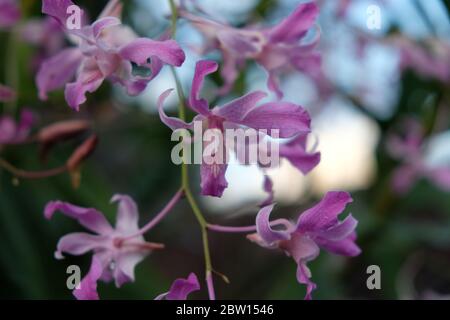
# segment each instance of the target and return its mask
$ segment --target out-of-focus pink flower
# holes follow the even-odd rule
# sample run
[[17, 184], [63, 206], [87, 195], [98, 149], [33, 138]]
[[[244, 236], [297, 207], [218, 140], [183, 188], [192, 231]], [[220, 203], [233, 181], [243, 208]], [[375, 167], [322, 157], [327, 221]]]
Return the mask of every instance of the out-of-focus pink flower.
[[328, 192], [318, 204], [302, 213], [299, 217], [296, 224], [286, 221], [284, 230], [275, 230], [271, 228], [269, 217], [274, 205], [270, 205], [261, 209], [257, 216], [256, 221], [257, 233], [246, 236], [247, 238], [265, 248], [274, 249], [280, 249], [293, 258], [298, 265], [297, 272], [297, 278], [298, 282], [307, 286], [305, 299], [311, 299], [311, 292], [316, 288], [316, 284], [311, 281], [311, 273], [306, 263], [314, 259], [320, 254], [320, 247], [332, 253], [347, 256], [356, 256], [360, 254], [361, 250], [355, 243], [356, 237], [355, 229], [357, 225], [357, 220], [350, 215], [346, 217], [343, 221], [339, 221], [338, 217], [345, 209], [348, 203], [352, 202], [351, 196], [345, 192]]
[[8, 28], [12, 26], [20, 19], [21, 15], [21, 13], [18, 1], [14, 0], [0, 0], [0, 29], [4, 29]]
[[27, 139], [35, 120], [34, 114], [28, 109], [24, 109], [21, 114], [20, 119], [18, 123], [11, 117], [7, 116], [0, 117], [0, 145], [12, 144], [16, 144], [21, 143]]
[[224, 63], [222, 71], [224, 83], [220, 93], [227, 93], [232, 87], [238, 75], [238, 71], [247, 59], [255, 60], [268, 72], [268, 88], [276, 93], [280, 99], [283, 95], [279, 87], [279, 75], [293, 69], [306, 73], [314, 79], [323, 77], [321, 69], [321, 56], [315, 49], [319, 39], [319, 32], [317, 32], [316, 37], [308, 43], [301, 43], [305, 38], [309, 30], [313, 27], [319, 11], [317, 5], [313, 3], [306, 3], [298, 6], [291, 15], [275, 26], [267, 28], [254, 28], [250, 27], [237, 29], [225, 24], [188, 13], [184, 10], [180, 10], [180, 15], [185, 18], [207, 38], [206, 52], [212, 49], [221, 49]]
[[29, 43], [37, 47], [37, 54], [33, 57], [31, 67], [37, 70], [44, 60], [55, 54], [63, 48], [65, 43], [65, 35], [58, 22], [53, 17], [47, 17], [43, 19], [33, 19], [29, 20], [22, 26], [21, 33], [24, 40]]
[[[288, 138], [310, 132], [310, 117], [306, 110], [299, 106], [292, 103], [282, 102], [269, 102], [258, 106], [258, 102], [267, 96], [262, 91], [255, 91], [221, 106], [210, 109], [208, 102], [199, 96], [203, 85], [204, 78], [217, 70], [218, 66], [214, 61], [202, 60], [197, 63], [189, 100], [189, 107], [198, 114], [193, 121], [202, 121], [204, 128], [218, 130], [223, 133], [225, 129], [235, 129], [241, 127], [246, 127], [258, 130], [266, 130], [265, 135], [272, 135], [271, 129], [277, 129], [280, 138]], [[207, 164], [204, 153], [201, 168], [201, 187], [203, 195], [220, 197], [228, 184], [225, 178], [225, 173], [227, 169], [227, 163], [219, 163]], [[180, 129], [193, 129], [194, 123], [186, 123], [180, 119], [167, 116], [163, 110], [163, 102], [172, 90], [168, 90], [161, 95], [158, 104], [161, 121], [173, 130]]]
[[338, 0], [337, 15], [337, 16], [341, 18], [342, 17], [346, 16], [348, 10], [352, 3], [352, 0]]
[[321, 152], [311, 151], [312, 152], [307, 151], [307, 140], [308, 134], [301, 134], [287, 143], [280, 145], [280, 157], [286, 159], [295, 167], [305, 175], [314, 169], [320, 162], [321, 158]]
[[15, 100], [16, 96], [16, 92], [11, 88], [4, 85], [0, 84], [0, 102], [9, 102]]
[[[125, 87], [129, 95], [136, 95], [142, 92], [150, 81], [158, 75], [164, 64], [179, 66], [184, 62], [185, 56], [183, 51], [174, 40], [157, 41], [146, 38], [138, 38], [130, 28], [123, 26], [117, 17], [104, 15], [90, 25], [83, 25], [81, 29], [74, 29], [70, 30], [66, 27], [67, 7], [74, 4], [69, 0], [43, 0], [42, 12], [56, 19], [70, 38], [77, 42], [77, 46], [65, 49], [44, 62], [41, 66], [36, 79], [40, 98], [45, 101], [48, 92], [65, 86], [65, 98], [70, 107], [76, 110], [86, 101], [86, 93], [96, 91], [106, 78]], [[134, 75], [133, 70], [133, 63], [145, 68], [151, 73], [147, 76]], [[76, 73], [76, 82], [70, 82], [75, 75]], [[114, 16], [118, 13], [114, 11]]]
[[392, 186], [395, 192], [402, 194], [407, 193], [414, 185], [417, 181], [423, 178], [427, 179], [439, 188], [445, 191], [450, 191], [450, 166], [446, 167], [447, 166], [432, 167], [427, 164], [424, 157], [424, 151], [427, 141], [424, 140], [424, 134], [422, 126], [416, 121], [410, 119], [404, 124], [405, 132], [404, 136], [394, 135], [390, 136], [387, 143], [387, 152], [395, 159], [401, 161], [401, 165], [393, 172], [392, 179]]
[[193, 273], [190, 273], [187, 279], [180, 278], [175, 280], [172, 285], [169, 291], [165, 293], [161, 294], [154, 299], [156, 300], [186, 300], [188, 295], [192, 292], [197, 291], [201, 288], [200, 287], [197, 276]]
[[429, 47], [427, 48], [418, 44], [411, 40], [404, 37], [396, 37], [393, 41], [394, 45], [400, 50], [400, 60], [401, 64], [400, 66], [402, 70], [409, 69], [417, 71], [420, 75], [438, 80], [446, 83], [450, 82], [450, 46], [447, 42], [441, 41], [433, 41], [428, 43]]
[[[67, 234], [59, 240], [55, 257], [59, 259], [63, 258], [63, 253], [68, 253], [74, 255], [81, 255], [90, 251], [94, 252], [93, 266], [90, 273], [86, 279], [88, 292], [92, 292], [93, 283], [98, 279], [108, 282], [114, 279], [117, 287], [122, 286], [125, 282], [134, 282], [134, 268], [140, 262], [153, 250], [164, 248], [161, 244], [146, 242], [139, 231], [138, 222], [139, 215], [136, 203], [127, 195], [115, 195], [111, 201], [119, 203], [118, 208], [115, 229], [111, 226], [102, 213], [92, 208], [79, 207], [69, 203], [58, 201], [49, 202], [45, 208], [44, 214], [47, 219], [51, 218], [56, 211], [60, 211], [67, 216], [75, 219], [83, 226], [96, 234], [80, 232]], [[99, 267], [95, 259], [101, 263], [101, 275], [97, 276]], [[86, 294], [83, 290], [77, 294], [81, 296]]]

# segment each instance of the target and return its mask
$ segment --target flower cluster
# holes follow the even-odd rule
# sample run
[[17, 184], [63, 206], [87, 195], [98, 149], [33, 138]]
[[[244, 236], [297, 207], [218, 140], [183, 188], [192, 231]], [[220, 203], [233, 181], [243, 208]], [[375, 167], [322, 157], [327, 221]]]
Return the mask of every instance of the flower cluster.
[[[203, 60], [197, 63], [194, 77], [189, 98], [189, 106], [197, 115], [194, 120], [202, 122], [204, 128], [216, 129], [222, 132], [228, 128], [246, 127], [267, 132], [272, 129], [277, 129], [277, 133], [280, 138], [305, 137], [310, 131], [310, 115], [300, 106], [286, 102], [271, 102], [259, 105], [259, 101], [266, 97], [265, 92], [255, 91], [221, 106], [210, 109], [207, 101], [199, 97], [203, 81], [205, 76], [217, 70], [218, 66], [214, 61]], [[201, 167], [201, 187], [203, 195], [220, 197], [228, 184], [225, 178], [227, 164], [208, 164], [205, 160]], [[159, 112], [162, 121], [173, 130], [180, 129], [193, 129], [193, 123], [187, 123], [180, 119], [168, 117], [162, 109], [163, 101], [171, 91], [167, 91], [161, 95], [159, 103]], [[210, 156], [204, 153], [204, 157]]]
[[339, 221], [337, 217], [342, 213], [348, 203], [352, 202], [352, 199], [348, 193], [344, 192], [329, 192], [325, 196], [318, 204], [302, 213], [295, 224], [289, 221], [283, 222], [285, 230], [275, 230], [271, 228], [269, 216], [275, 205], [270, 205], [261, 209], [256, 218], [256, 225], [257, 233], [248, 235], [247, 238], [265, 248], [274, 249], [280, 249], [293, 258], [297, 264], [297, 278], [298, 282], [307, 285], [306, 299], [311, 299], [311, 292], [316, 288], [316, 284], [311, 281], [311, 272], [307, 266], [306, 263], [316, 258], [319, 254], [321, 248], [333, 253], [346, 256], [358, 256], [361, 250], [355, 243], [356, 237], [355, 229], [357, 225], [357, 220], [350, 215], [346, 217], [343, 221]]
[[4, 29], [12, 27], [13, 25], [17, 23], [21, 16], [21, 14], [18, 1], [14, 0], [0, 0], [0, 29]]
[[314, 79], [322, 77], [320, 65], [322, 59], [316, 49], [320, 37], [317, 29], [313, 39], [304, 41], [315, 22], [319, 12], [317, 5], [313, 3], [307, 3], [298, 6], [292, 14], [275, 26], [271, 27], [257, 28], [253, 27], [235, 28], [229, 25], [190, 13], [184, 10], [180, 12], [181, 16], [186, 19], [205, 36], [208, 42], [205, 46], [206, 51], [217, 49], [221, 51], [223, 59], [223, 68], [221, 72], [224, 82], [221, 93], [229, 92], [238, 76], [238, 70], [246, 60], [254, 60], [265, 69], [268, 75], [267, 85], [270, 90], [276, 93], [279, 98], [284, 97], [279, 85], [279, 75], [293, 69], [305, 73]]
[[389, 138], [387, 145], [387, 150], [392, 157], [401, 163], [393, 172], [391, 181], [393, 189], [399, 194], [404, 194], [410, 190], [418, 180], [423, 178], [428, 180], [441, 189], [445, 191], [450, 191], [450, 166], [432, 166], [428, 164], [424, 156], [424, 151], [427, 147], [428, 141], [424, 138], [425, 134], [423, 127], [414, 119], [407, 119], [404, 124], [404, 136], [392, 134]]
[[[316, 23], [320, 8], [314, 2], [302, 3], [287, 17], [274, 26], [237, 28], [189, 10], [183, 5], [177, 6], [171, 1], [174, 24], [178, 18], [185, 19], [203, 34], [206, 41], [202, 54], [215, 49], [221, 51], [223, 87], [215, 94], [221, 97], [231, 91], [238, 76], [238, 70], [248, 61], [254, 61], [266, 70], [268, 90], [276, 93], [277, 101], [268, 101], [269, 95], [264, 91], [253, 91], [221, 105], [214, 105], [201, 96], [205, 77], [219, 70], [219, 62], [204, 59], [197, 61], [187, 101], [183, 99], [182, 86], [177, 86], [180, 106], [179, 118], [170, 116], [163, 110], [164, 102], [173, 89], [161, 93], [158, 102], [160, 121], [173, 130], [194, 130], [195, 125], [222, 133], [226, 130], [254, 130], [258, 139], [269, 139], [277, 145], [278, 156], [288, 161], [306, 176], [320, 163], [321, 153], [307, 148], [307, 140], [312, 131], [311, 116], [303, 106], [284, 100], [279, 78], [287, 72], [302, 72], [318, 83], [325, 83], [318, 46], [320, 33]], [[249, 240], [265, 248], [281, 250], [294, 259], [297, 265], [297, 281], [306, 286], [306, 299], [310, 299], [316, 284], [311, 280], [312, 274], [307, 264], [318, 256], [321, 249], [340, 255], [352, 257], [361, 252], [355, 241], [357, 221], [351, 214], [341, 221], [337, 218], [353, 200], [347, 192], [328, 192], [318, 204], [300, 214], [296, 224], [287, 219], [269, 220], [269, 214], [275, 209], [273, 184], [266, 171], [268, 165], [258, 162], [259, 168], [265, 176], [264, 189], [268, 194], [252, 226], [244, 227], [226, 227], [208, 223], [199, 208], [190, 188], [186, 164], [182, 163], [182, 185], [165, 207], [143, 227], [139, 227], [139, 212], [136, 204], [129, 195], [115, 194], [110, 201], [118, 205], [116, 223], [112, 226], [103, 213], [94, 208], [86, 208], [62, 201], [49, 201], [44, 210], [44, 216], [50, 220], [57, 211], [74, 219], [91, 233], [78, 232], [65, 235], [58, 242], [55, 254], [56, 259], [63, 259], [65, 254], [78, 255], [92, 253], [91, 267], [73, 293], [77, 299], [99, 299], [97, 281], [114, 282], [117, 287], [135, 280], [134, 268], [155, 250], [165, 249], [164, 244], [148, 241], [143, 237], [168, 214], [183, 197], [188, 201], [202, 229], [205, 260], [205, 283], [210, 299], [215, 299], [213, 276], [218, 274], [213, 267], [208, 246], [208, 231], [246, 233]], [[97, 19], [90, 24], [82, 9], [79, 28], [72, 28], [68, 23], [74, 3], [70, 0], [42, 0], [42, 13], [48, 17], [22, 28], [23, 37], [30, 43], [37, 45], [40, 53], [36, 60], [40, 64], [35, 78], [40, 99], [46, 101], [50, 92], [63, 88], [66, 103], [76, 112], [88, 100], [87, 93], [94, 93], [106, 80], [124, 87], [129, 96], [140, 95], [165, 66], [171, 67], [178, 85], [177, 70], [185, 61], [185, 53], [179, 44], [166, 32], [158, 39], [139, 37], [132, 29], [121, 22], [122, 6], [120, 0], [111, 0]], [[27, 140], [40, 143], [45, 153], [54, 143], [83, 133], [90, 129], [90, 125], [81, 119], [52, 123], [30, 136], [33, 117], [24, 110], [18, 125], [10, 116], [0, 117], [0, 144], [18, 144]], [[202, 196], [221, 197], [228, 186], [226, 175], [228, 164], [209, 161], [220, 151], [237, 153], [238, 162], [244, 165], [249, 163], [235, 151], [251, 149], [250, 143], [245, 140], [230, 147], [231, 141], [226, 141], [202, 154], [200, 170], [200, 187]], [[96, 135], [92, 135], [77, 147], [66, 163], [57, 173], [68, 171], [71, 175], [73, 184], [79, 186], [79, 166], [94, 149], [97, 142]], [[186, 299], [189, 293], [199, 290], [201, 286], [196, 275], [191, 272], [187, 279], [177, 279], [166, 293], [159, 294], [156, 299], [177, 300]], [[13, 1], [0, 1], [1, 14], [7, 16], [0, 27], [11, 26], [20, 15]], [[14, 90], [0, 85], [0, 100], [6, 102], [14, 99]], [[185, 106], [195, 113], [192, 123], [186, 119]], [[146, 75], [136, 74], [135, 68], [145, 69]], [[271, 152], [261, 144], [258, 151]], [[64, 38], [73, 45], [64, 48]], [[51, 172], [32, 177], [52, 176]], [[212, 142], [200, 141], [208, 148]]]
[[[80, 105], [86, 102], [86, 93], [96, 91], [106, 79], [124, 86], [130, 95], [137, 95], [145, 89], [148, 82], [157, 76], [164, 64], [179, 66], [184, 62], [185, 54], [174, 40], [155, 40], [144, 38], [140, 38], [128, 27], [124, 26], [119, 18], [120, 10], [105, 11], [94, 23], [83, 25], [80, 30], [66, 28], [67, 14], [67, 8], [74, 5], [71, 0], [59, 1], [43, 1], [42, 12], [56, 19], [65, 32], [74, 41], [75, 46], [63, 50], [43, 62], [36, 77], [36, 81], [39, 91], [39, 97], [46, 101], [48, 92], [65, 86], [65, 97], [69, 106], [78, 111]], [[132, 71], [133, 63], [148, 69], [151, 75], [146, 76], [134, 75]], [[75, 77], [75, 82], [69, 82]]]

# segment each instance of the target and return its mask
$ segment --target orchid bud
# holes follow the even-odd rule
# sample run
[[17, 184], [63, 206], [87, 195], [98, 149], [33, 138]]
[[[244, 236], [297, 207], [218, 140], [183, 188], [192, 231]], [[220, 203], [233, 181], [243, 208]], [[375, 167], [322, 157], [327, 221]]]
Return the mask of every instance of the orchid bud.
[[88, 121], [84, 120], [71, 120], [65, 121], [57, 122], [46, 127], [40, 130], [37, 135], [37, 140], [41, 143], [45, 145], [51, 144], [57, 141], [63, 140], [77, 135], [89, 129], [91, 125]]

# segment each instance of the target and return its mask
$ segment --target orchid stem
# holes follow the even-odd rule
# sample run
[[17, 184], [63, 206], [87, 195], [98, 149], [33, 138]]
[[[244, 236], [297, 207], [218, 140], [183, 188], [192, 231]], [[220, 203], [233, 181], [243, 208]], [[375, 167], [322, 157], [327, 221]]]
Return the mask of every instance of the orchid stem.
[[43, 171], [27, 171], [16, 167], [8, 162], [2, 158], [0, 158], [0, 167], [4, 169], [14, 175], [15, 177], [27, 179], [42, 179], [55, 176], [63, 173], [67, 171], [68, 169], [66, 165], [51, 169]]
[[207, 271], [206, 278], [208, 293], [210, 301], [211, 300], [215, 300], [215, 293], [213, 281], [213, 275], [211, 271]]
[[[213, 271], [209, 247], [207, 223], [190, 189], [188, 166], [184, 160], [181, 166], [181, 185], [187, 200], [200, 226], [201, 231], [206, 271], [205, 275], [210, 299], [215, 299], [212, 281], [212, 271]], [[176, 84], [179, 101], [179, 118], [184, 121], [186, 121], [186, 106], [182, 86], [176, 71], [174, 67], [171, 67], [172, 74]], [[176, 27], [178, 16], [177, 9], [174, 0], [168, 0], [172, 14], [172, 30], [171, 32], [173, 38], [176, 33]]]
[[159, 223], [173, 208], [183, 195], [183, 189], [180, 189], [172, 198], [160, 212], [150, 221], [135, 234], [134, 234], [130, 236], [126, 237], [126, 239], [130, 239], [136, 237], [136, 236], [140, 236], [146, 233]]
[[177, 23], [178, 15], [178, 11], [176, 6], [174, 0], [169, 0], [169, 4], [172, 15], [171, 16], [171, 33], [172, 37], [174, 37], [176, 33], [177, 29]]

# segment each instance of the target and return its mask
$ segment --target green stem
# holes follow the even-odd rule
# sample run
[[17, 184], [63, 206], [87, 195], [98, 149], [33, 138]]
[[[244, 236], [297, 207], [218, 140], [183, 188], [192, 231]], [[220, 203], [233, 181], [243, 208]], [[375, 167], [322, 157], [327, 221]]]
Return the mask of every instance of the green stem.
[[[190, 188], [188, 167], [184, 160], [181, 167], [181, 183], [187, 200], [200, 226], [201, 230], [205, 262], [206, 274], [213, 272], [209, 247], [208, 234], [207, 228], [208, 224], [201, 211], [194, 197]], [[186, 107], [185, 98], [180, 80], [174, 67], [171, 67], [171, 71], [176, 84], [177, 92], [179, 100], [179, 118], [184, 121], [186, 121]], [[169, 0], [170, 7], [172, 12], [172, 16], [171, 20], [172, 24], [172, 37], [175, 36], [176, 30], [176, 26], [178, 15], [176, 6], [173, 0]]]
[[182, 86], [180, 81], [177, 75], [175, 68], [172, 65], [170, 68], [174, 79], [176, 84], [177, 93], [179, 100], [180, 105], [179, 112], [179, 118], [185, 120], [186, 116], [186, 111], [185, 113], [186, 108], [185, 97], [184, 95]]
[[169, 0], [169, 3], [172, 15], [171, 16], [171, 33], [172, 37], [174, 37], [176, 33], [177, 28], [177, 24], [178, 14], [177, 8], [174, 2], [174, 0]]

